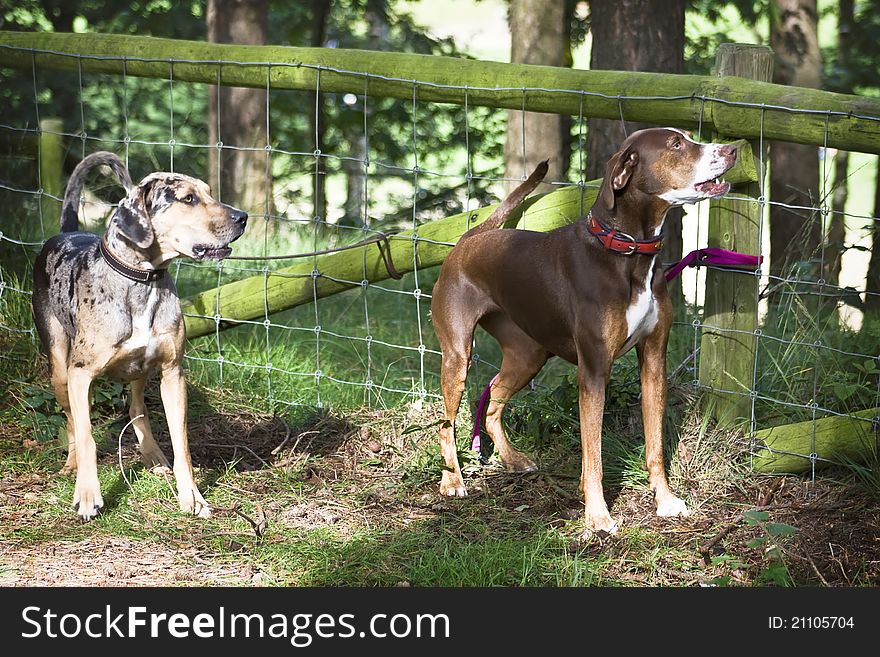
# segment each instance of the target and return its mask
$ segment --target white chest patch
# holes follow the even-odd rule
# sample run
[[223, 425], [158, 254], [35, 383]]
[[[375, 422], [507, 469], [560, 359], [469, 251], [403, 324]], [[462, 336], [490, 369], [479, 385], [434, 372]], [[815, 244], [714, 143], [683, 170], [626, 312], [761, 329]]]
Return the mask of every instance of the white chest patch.
[[152, 319], [155, 312], [156, 298], [156, 292], [154, 288], [150, 294], [140, 313], [134, 314], [131, 319], [132, 323], [132, 331], [130, 337], [124, 342], [124, 347], [129, 350], [145, 349], [147, 357], [151, 356], [155, 346], [154, 333], [152, 325]]
[[653, 268], [653, 262], [649, 270], [642, 290], [632, 297], [626, 311], [627, 333], [627, 339], [619, 354], [627, 351], [653, 330], [658, 320], [658, 312], [656, 300], [651, 289], [651, 279]]

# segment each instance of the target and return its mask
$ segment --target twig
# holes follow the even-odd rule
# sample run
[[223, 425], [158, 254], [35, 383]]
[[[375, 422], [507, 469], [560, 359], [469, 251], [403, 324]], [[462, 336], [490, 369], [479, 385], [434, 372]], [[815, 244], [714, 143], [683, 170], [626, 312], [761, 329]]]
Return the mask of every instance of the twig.
[[286, 435], [283, 441], [275, 448], [270, 452], [273, 456], [278, 454], [288, 441], [291, 435], [290, 425], [286, 425]]
[[813, 570], [816, 574], [822, 583], [826, 587], [830, 587], [829, 583], [828, 583], [819, 570], [811, 556], [807, 552], [807, 558]]
[[257, 459], [265, 466], [269, 469], [272, 466], [268, 463], [255, 452], [250, 448], [244, 445], [232, 444], [221, 444], [203, 443], [199, 443], [202, 445], [207, 447], [222, 448], [240, 448], [247, 451], [251, 454]]
[[259, 502], [255, 504], [256, 521], [239, 510], [238, 504], [234, 504], [230, 507], [214, 507], [214, 511], [222, 511], [232, 513], [240, 517], [249, 523], [253, 530], [257, 538], [261, 538], [268, 526], [268, 519]]

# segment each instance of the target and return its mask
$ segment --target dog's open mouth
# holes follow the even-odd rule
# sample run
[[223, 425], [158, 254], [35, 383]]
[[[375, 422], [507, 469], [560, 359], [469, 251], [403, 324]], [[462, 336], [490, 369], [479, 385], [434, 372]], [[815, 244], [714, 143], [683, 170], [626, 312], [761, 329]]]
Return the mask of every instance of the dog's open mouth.
[[221, 246], [202, 244], [193, 245], [192, 252], [193, 258], [197, 260], [220, 260], [230, 255], [232, 251], [232, 249], [225, 245]]
[[715, 197], [723, 195], [729, 192], [731, 186], [729, 182], [720, 181], [716, 177], [716, 179], [699, 183], [693, 186], [696, 191], [709, 197]]

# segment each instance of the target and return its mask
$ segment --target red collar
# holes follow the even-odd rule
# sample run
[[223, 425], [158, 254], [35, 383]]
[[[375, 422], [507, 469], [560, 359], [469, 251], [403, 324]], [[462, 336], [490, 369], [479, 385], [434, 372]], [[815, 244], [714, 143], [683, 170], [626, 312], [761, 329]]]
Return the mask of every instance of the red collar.
[[603, 246], [607, 250], [627, 255], [639, 254], [650, 255], [655, 255], [659, 253], [662, 247], [663, 235], [647, 240], [637, 240], [629, 234], [605, 226], [592, 216], [591, 211], [587, 218], [588, 228], [591, 234], [595, 236]]

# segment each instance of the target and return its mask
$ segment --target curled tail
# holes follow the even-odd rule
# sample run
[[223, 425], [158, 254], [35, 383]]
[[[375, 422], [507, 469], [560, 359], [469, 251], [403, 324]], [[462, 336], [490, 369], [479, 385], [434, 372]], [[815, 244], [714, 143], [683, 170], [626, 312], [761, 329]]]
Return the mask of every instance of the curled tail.
[[133, 185], [128, 170], [118, 156], [110, 152], [100, 151], [85, 157], [75, 168], [68, 182], [64, 197], [61, 218], [61, 233], [74, 232], [79, 229], [78, 214], [78, 209], [82, 192], [87, 176], [92, 169], [104, 165], [108, 166], [121, 185], [125, 188], [126, 192], [130, 191]]
[[540, 184], [548, 170], [548, 160], [544, 160], [537, 166], [527, 179], [511, 192], [498, 206], [486, 221], [466, 232], [463, 237], [467, 237], [490, 230], [496, 229], [502, 226], [516, 207]]

